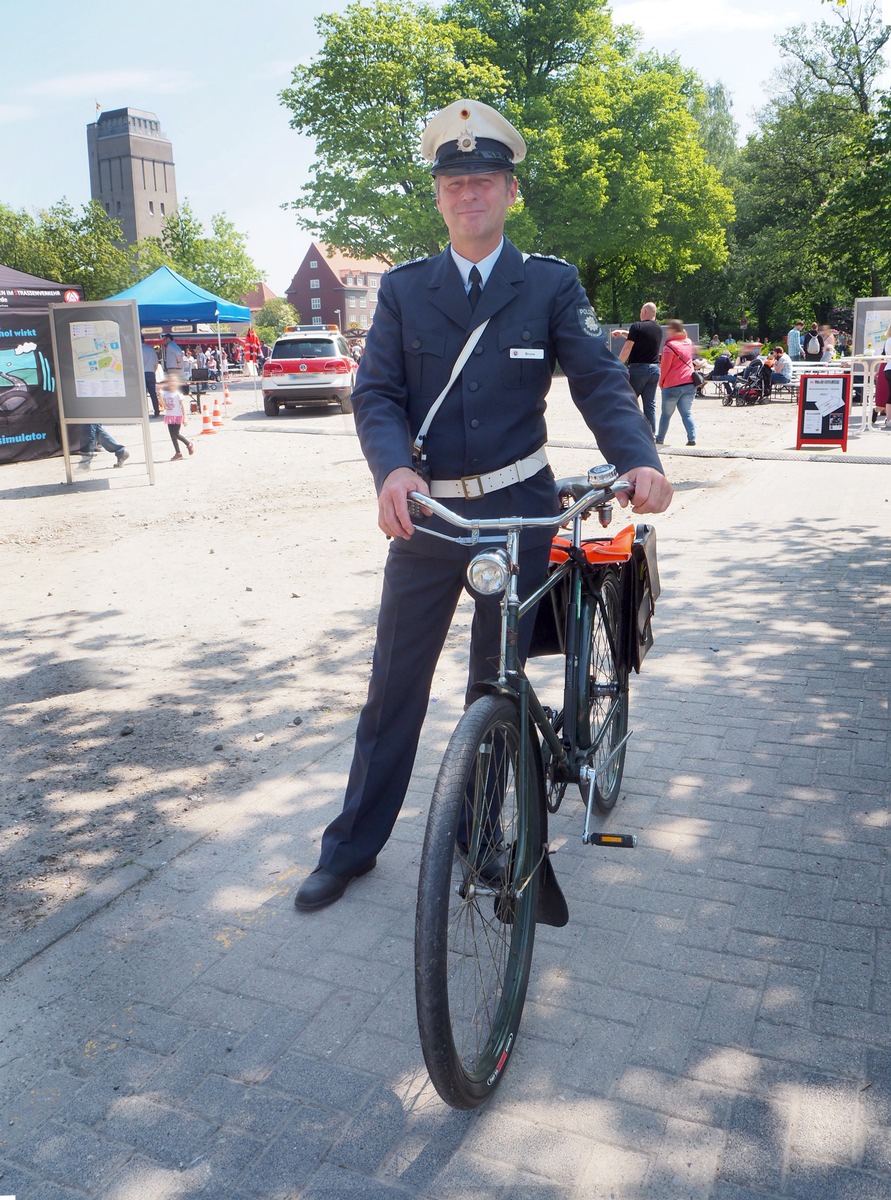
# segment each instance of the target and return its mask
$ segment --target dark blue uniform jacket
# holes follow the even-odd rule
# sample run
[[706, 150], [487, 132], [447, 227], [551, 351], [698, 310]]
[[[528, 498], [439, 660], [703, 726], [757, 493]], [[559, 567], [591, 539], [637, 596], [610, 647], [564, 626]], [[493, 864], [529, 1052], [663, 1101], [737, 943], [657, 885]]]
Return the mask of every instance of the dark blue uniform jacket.
[[[493, 471], [531, 454], [546, 443], [545, 407], [556, 361], [569, 379], [572, 397], [595, 436], [602, 455], [622, 471], [641, 465], [661, 469], [651, 433], [628, 383], [626, 369], [609, 350], [574, 267], [558, 259], [524, 255], [506, 239], [475, 311], [471, 307], [449, 248], [437, 256], [397, 266], [382, 278], [377, 309], [359, 370], [353, 400], [357, 433], [379, 491], [388, 473], [411, 464], [411, 444], [427, 412], [445, 384], [470, 331], [487, 317], [490, 323], [432, 423], [425, 443], [433, 479], [450, 479]], [[557, 511], [552, 472], [546, 470], [529, 480], [475, 500], [448, 500], [448, 506], [467, 515], [540, 515]], [[511, 356], [511, 350], [540, 352], [541, 357]]]

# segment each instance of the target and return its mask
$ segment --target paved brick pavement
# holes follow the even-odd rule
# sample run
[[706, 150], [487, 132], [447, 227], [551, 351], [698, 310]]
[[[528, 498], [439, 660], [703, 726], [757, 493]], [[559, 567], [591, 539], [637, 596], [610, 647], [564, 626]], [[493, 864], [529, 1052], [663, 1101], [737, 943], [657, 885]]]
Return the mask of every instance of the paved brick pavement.
[[426, 1078], [414, 1023], [412, 971], [413, 902], [425, 807], [445, 738], [458, 715], [462, 668], [458, 642], [444, 656], [408, 804], [379, 866], [330, 911], [300, 918], [291, 906], [295, 884], [313, 864], [318, 834], [337, 804], [351, 752], [348, 730], [284, 761], [237, 804], [238, 818], [198, 841], [160, 846], [49, 945], [37, 938], [8, 959], [0, 1006], [0, 1192], [26, 1200], [190, 1200], [194, 1197], [276, 1200], [516, 1197], [532, 1200], [886, 1200], [891, 1193], [891, 930], [889, 916], [889, 646], [891, 642], [891, 495], [888, 467], [770, 460], [728, 464], [727, 473], [685, 486], [674, 514], [660, 519], [661, 598], [655, 646], [633, 688], [631, 741], [622, 800], [606, 825], [639, 834], [636, 852], [593, 850], [580, 845], [582, 807], [569, 797], [552, 824], [556, 867], [572, 912], [566, 929], [540, 929], [519, 1045], [502, 1087], [484, 1110], [459, 1115], [440, 1103]]

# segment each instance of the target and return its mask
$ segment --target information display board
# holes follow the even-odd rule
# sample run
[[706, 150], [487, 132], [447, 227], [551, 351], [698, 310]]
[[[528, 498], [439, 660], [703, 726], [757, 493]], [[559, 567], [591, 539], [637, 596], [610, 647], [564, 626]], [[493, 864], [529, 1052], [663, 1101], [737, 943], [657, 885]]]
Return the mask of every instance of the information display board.
[[891, 326], [891, 297], [856, 298], [854, 308], [853, 354], [863, 356], [874, 356], [881, 355], [889, 326]]
[[135, 300], [110, 300], [69, 305], [50, 305], [50, 318], [54, 355], [57, 371], [57, 388], [67, 480], [72, 483], [69, 438], [71, 427], [104, 422], [141, 425], [150, 481], [154, 483], [138, 310]]
[[851, 405], [851, 374], [824, 374], [804, 374], [800, 376], [796, 449], [806, 446], [839, 445], [846, 452]]

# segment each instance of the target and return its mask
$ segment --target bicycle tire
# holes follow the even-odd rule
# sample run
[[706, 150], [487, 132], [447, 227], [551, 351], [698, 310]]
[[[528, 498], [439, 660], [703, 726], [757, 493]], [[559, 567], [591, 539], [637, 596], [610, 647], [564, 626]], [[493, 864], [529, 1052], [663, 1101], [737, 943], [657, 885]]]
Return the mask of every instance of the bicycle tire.
[[[541, 788], [531, 736], [525, 732], [530, 768], [530, 786], [517, 789], [521, 735], [516, 704], [505, 697], [484, 696], [468, 709], [454, 731], [442, 762], [432, 800], [421, 859], [415, 934], [415, 976], [417, 1015], [423, 1056], [434, 1087], [445, 1102], [458, 1109], [475, 1109], [490, 1096], [503, 1077], [513, 1050], [525, 1000], [534, 941], [542, 849]], [[486, 848], [500, 845], [496, 858]]]
[[[617, 575], [611, 573], [602, 575], [598, 594], [583, 593], [580, 613], [578, 710], [576, 727], [579, 751], [595, 769], [595, 806], [603, 813], [610, 811], [615, 805], [620, 790], [625, 760], [625, 746], [621, 747], [610, 761], [606, 761], [626, 735], [628, 723], [628, 668], [620, 653], [621, 603]], [[587, 787], [580, 783], [582, 798], [587, 802]]]

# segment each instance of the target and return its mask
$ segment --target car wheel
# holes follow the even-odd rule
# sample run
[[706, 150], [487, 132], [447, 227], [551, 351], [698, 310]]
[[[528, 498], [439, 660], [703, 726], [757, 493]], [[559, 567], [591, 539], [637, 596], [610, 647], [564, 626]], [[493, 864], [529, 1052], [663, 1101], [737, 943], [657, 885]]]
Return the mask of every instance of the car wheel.
[[279, 413], [279, 403], [271, 396], [264, 394], [263, 400], [264, 410], [266, 415], [272, 417], [277, 417]]
[[342, 413], [349, 414], [353, 412], [352, 397], [352, 391], [351, 391], [340, 398], [340, 409]]

